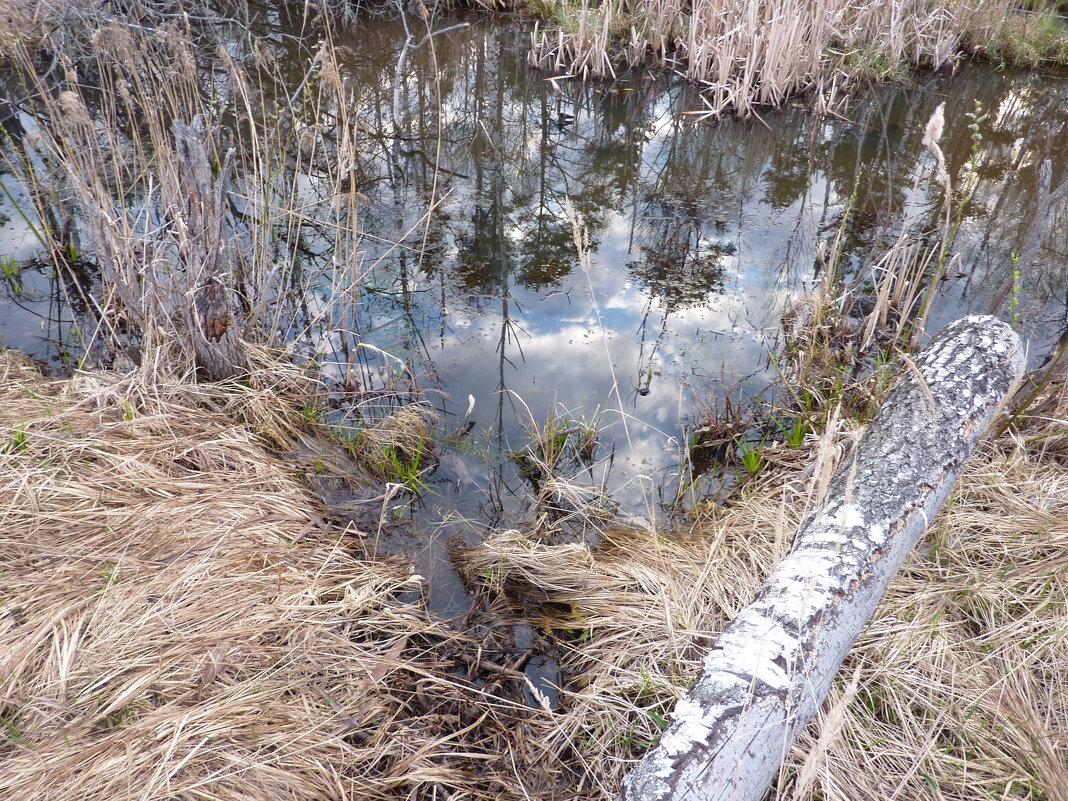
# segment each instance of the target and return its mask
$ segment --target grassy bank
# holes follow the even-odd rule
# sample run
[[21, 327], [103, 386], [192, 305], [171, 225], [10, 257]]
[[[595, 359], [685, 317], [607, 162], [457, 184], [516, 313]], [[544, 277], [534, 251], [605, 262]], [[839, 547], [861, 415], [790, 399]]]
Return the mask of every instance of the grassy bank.
[[[668, 539], [650, 532], [609, 530], [600, 546], [545, 545], [515, 532], [500, 533], [463, 557], [470, 583], [484, 601], [465, 634], [428, 620], [418, 602], [419, 581], [405, 564], [362, 559], [358, 536], [330, 525], [312, 496], [237, 413], [253, 405], [260, 430], [270, 410], [287, 407], [273, 388], [238, 401], [231, 390], [100, 373], [47, 381], [23, 358], [6, 350], [2, 362], [0, 481], [4, 510], [0, 549], [0, 797], [16, 799], [332, 798], [611, 799], [625, 770], [657, 737], [671, 706], [699, 670], [702, 650], [784, 554], [804, 508], [858, 434], [856, 426], [837, 423], [796, 449], [769, 448], [768, 467], [733, 504], [704, 507], [685, 536]], [[1068, 793], [1068, 633], [1068, 388], [1059, 381], [1025, 421], [977, 454], [925, 541], [898, 578], [848, 660], [825, 709], [791, 752], [773, 797], [787, 799], [898, 797], [1056, 799]], [[567, 678], [555, 709], [541, 709], [522, 701], [524, 652], [509, 641], [513, 622], [533, 618], [537, 648], [557, 655]]]
[[[771, 799], [978, 798], [1055, 799], [1068, 792], [1068, 686], [1064, 679], [1068, 639], [1063, 627], [1068, 573], [1068, 393], [1062, 383], [1046, 398], [1052, 406], [1014, 434], [994, 441], [972, 460], [946, 508], [888, 592], [879, 610], [847, 659], [823, 711], [790, 752]], [[571, 677], [567, 706], [543, 751], [547, 763], [557, 748], [579, 743], [586, 780], [613, 788], [631, 759], [657, 738], [670, 708], [696, 674], [709, 637], [755, 594], [763, 577], [785, 553], [805, 507], [811, 503], [829, 469], [854, 442], [855, 426], [829, 430], [805, 445], [802, 458], [777, 450], [774, 467], [732, 505], [706, 510], [684, 542], [619, 533], [600, 549], [539, 545], [506, 534], [475, 550], [471, 559], [497, 593], [518, 603], [533, 591], [546, 596], [544, 624], [555, 631]]]
[[68, 382], [43, 379], [30, 362], [8, 350], [1, 354], [0, 483], [4, 511], [0, 555], [0, 797], [13, 799], [286, 798], [431, 798], [439, 788], [480, 788], [473, 797], [509, 797], [493, 774], [508, 767], [501, 732], [513, 728], [516, 704], [457, 676], [458, 665], [479, 675], [478, 643], [432, 622], [401, 598], [419, 596], [420, 581], [404, 563], [361, 560], [352, 554], [353, 533], [324, 523], [322, 507], [294, 476], [292, 462], [274, 456], [259, 433], [268, 418], [292, 407], [276, 383], [244, 398], [232, 388], [160, 381], [144, 372], [82, 374]]
[[676, 71], [700, 87], [708, 116], [730, 111], [744, 117], [761, 108], [781, 106], [797, 95], [816, 94], [824, 107], [833, 107], [858, 82], [905, 77], [911, 68], [952, 69], [957, 60], [969, 54], [1017, 65], [1064, 64], [1068, 59], [1068, 35], [1054, 3], [1038, 4], [1026, 10], [1007, 0], [980, 0], [931, 3], [926, 0], [905, 0], [876, 4], [846, 0], [717, 0], [642, 2], [609, 0], [602, 2], [537, 2], [528, 5], [548, 19], [533, 35], [530, 63], [540, 68], [581, 77], [612, 78], [629, 69], [647, 67]]

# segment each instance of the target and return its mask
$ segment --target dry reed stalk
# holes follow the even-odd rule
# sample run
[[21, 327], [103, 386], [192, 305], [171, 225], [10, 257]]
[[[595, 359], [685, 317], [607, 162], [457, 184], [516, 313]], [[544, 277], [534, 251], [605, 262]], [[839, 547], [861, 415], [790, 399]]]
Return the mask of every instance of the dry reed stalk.
[[[804, 390], [826, 399], [826, 386], [842, 391], [843, 378], [850, 378], [849, 395], [870, 393], [870, 375], [898, 356], [916, 351], [943, 278], [959, 269], [960, 254], [953, 252], [957, 231], [975, 185], [968, 183], [979, 160], [975, 150], [959, 181], [966, 187], [956, 198], [953, 193], [954, 179], [947, 171], [945, 157], [939, 144], [945, 128], [944, 104], [939, 105], [925, 125], [922, 143], [935, 162], [932, 169], [916, 169], [913, 192], [927, 179], [940, 187], [940, 201], [927, 212], [933, 218], [919, 223], [911, 212], [903, 216], [896, 239], [870, 269], [871, 292], [866, 285], [869, 275], [858, 275], [850, 284], [843, 284], [839, 268], [844, 246], [844, 227], [851, 211], [847, 205], [840, 227], [829, 249], [821, 243], [817, 258], [825, 268], [820, 288], [802, 301], [783, 318], [787, 343], [783, 387], [795, 397]], [[858, 322], [850, 318], [854, 297], [870, 297], [871, 307], [863, 311]]]
[[584, 0], [560, 4], [555, 10], [554, 24], [535, 31], [530, 62], [536, 66], [583, 77], [614, 77], [613, 64], [623, 62], [629, 67], [678, 68], [702, 89], [707, 116], [717, 116], [728, 111], [746, 117], [761, 107], [780, 107], [791, 97], [816, 91], [824, 97], [837, 96], [843, 85], [901, 74], [913, 65], [939, 69], [951, 64], [963, 50], [985, 52], [1020, 13], [1008, 0], [936, 3], [925, 0], [896, 0], [885, 4], [855, 0], [697, 0], [691, 3], [669, 0], [646, 3], [604, 2], [596, 10]]
[[[297, 308], [309, 309], [300, 325], [332, 328], [347, 314], [362, 276], [357, 220], [359, 202], [352, 94], [338, 63], [327, 17], [320, 50], [309, 56], [308, 77], [292, 95], [263, 42], [242, 59], [207, 40], [173, 9], [146, 3], [140, 24], [85, 9], [64, 29], [64, 18], [50, 21], [58, 32], [40, 42], [28, 37], [7, 53], [27, 90], [25, 110], [35, 118], [35, 131], [10, 147], [7, 156], [40, 220], [67, 219], [70, 225], [42, 224], [42, 244], [59, 264], [90, 257], [100, 264], [103, 288], [95, 302], [106, 350], [122, 353], [132, 341], [142, 352], [165, 348], [176, 375], [200, 365], [217, 378], [232, 374], [241, 340], [265, 343], [290, 341], [307, 329], [287, 333]], [[311, 283], [323, 280], [315, 270], [301, 271], [301, 246], [309, 239], [328, 243], [331, 302], [303, 303]], [[229, 142], [216, 126], [188, 127], [196, 120], [214, 120], [224, 113], [233, 117]], [[41, 51], [52, 54], [60, 70], [41, 68]], [[221, 370], [213, 367], [211, 349], [227, 353]], [[58, 49], [72, 36], [84, 43], [77, 49]], [[206, 81], [198, 61], [212, 64], [212, 81]], [[231, 147], [236, 153], [231, 163], [224, 156]], [[213, 175], [211, 164], [225, 167]]]

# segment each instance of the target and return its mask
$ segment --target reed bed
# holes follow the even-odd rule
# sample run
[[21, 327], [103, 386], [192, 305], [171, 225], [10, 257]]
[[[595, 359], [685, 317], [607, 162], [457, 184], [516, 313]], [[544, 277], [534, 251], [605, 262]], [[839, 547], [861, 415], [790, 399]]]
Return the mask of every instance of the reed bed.
[[677, 71], [702, 89], [703, 115], [716, 116], [729, 111], [744, 117], [769, 107], [779, 107], [795, 96], [816, 93], [826, 107], [841, 102], [845, 90], [858, 82], [904, 76], [911, 67], [948, 68], [968, 52], [1033, 65], [1047, 61], [1063, 61], [1068, 54], [1053, 6], [1025, 12], [1006, 0], [957, 0], [936, 3], [920, 0], [873, 3], [856, 0], [716, 0], [636, 2], [613, 0], [597, 3], [584, 1], [532, 5], [549, 14], [549, 20], [534, 31], [529, 61], [535, 67], [582, 78], [616, 78], [621, 70], [645, 67]]
[[174, 373], [195, 370], [211, 379], [234, 377], [249, 368], [244, 343], [284, 345], [310, 351], [316, 338], [345, 325], [363, 277], [358, 215], [365, 198], [358, 190], [354, 88], [341, 78], [328, 14], [321, 15], [322, 39], [306, 55], [304, 80], [292, 86], [268, 40], [232, 33], [241, 23], [206, 4], [167, 4], [138, 0], [118, 16], [104, 7], [51, 0], [28, 3], [0, 2], [0, 15], [13, 25], [0, 43], [0, 54], [9, 69], [7, 103], [30, 121], [25, 131], [5, 134], [3, 157], [21, 185], [15, 201], [55, 270], [71, 279], [70, 293], [89, 310], [78, 322], [81, 340], [72, 347], [97, 363], [128, 365], [127, 353], [166, 364]]

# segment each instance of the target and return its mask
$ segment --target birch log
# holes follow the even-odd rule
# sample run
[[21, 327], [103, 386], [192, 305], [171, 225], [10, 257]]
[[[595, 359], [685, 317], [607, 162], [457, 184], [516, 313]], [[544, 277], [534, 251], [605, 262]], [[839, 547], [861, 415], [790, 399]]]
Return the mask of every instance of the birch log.
[[899, 379], [858, 444], [850, 461], [833, 477], [824, 500], [804, 518], [792, 548], [764, 584], [755, 601], [739, 613], [704, 660], [702, 673], [692, 690], [675, 707], [670, 724], [658, 744], [625, 778], [621, 798], [627, 801], [761, 800], [797, 734], [821, 706], [840, 664], [882, 598], [887, 585], [945, 501], [968, 458], [1024, 368], [1020, 340], [1008, 326], [992, 317], [969, 317], [948, 325]]

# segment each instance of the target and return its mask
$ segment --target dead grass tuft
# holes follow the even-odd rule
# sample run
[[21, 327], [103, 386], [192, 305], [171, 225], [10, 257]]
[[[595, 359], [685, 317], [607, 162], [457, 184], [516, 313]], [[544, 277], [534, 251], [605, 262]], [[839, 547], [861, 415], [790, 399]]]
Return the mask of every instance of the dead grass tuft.
[[433, 465], [433, 438], [432, 429], [437, 420], [436, 415], [429, 407], [421, 404], [410, 404], [396, 409], [390, 414], [360, 429], [352, 443], [352, 448], [359, 461], [380, 478], [404, 483], [421, 482], [421, 473]]

